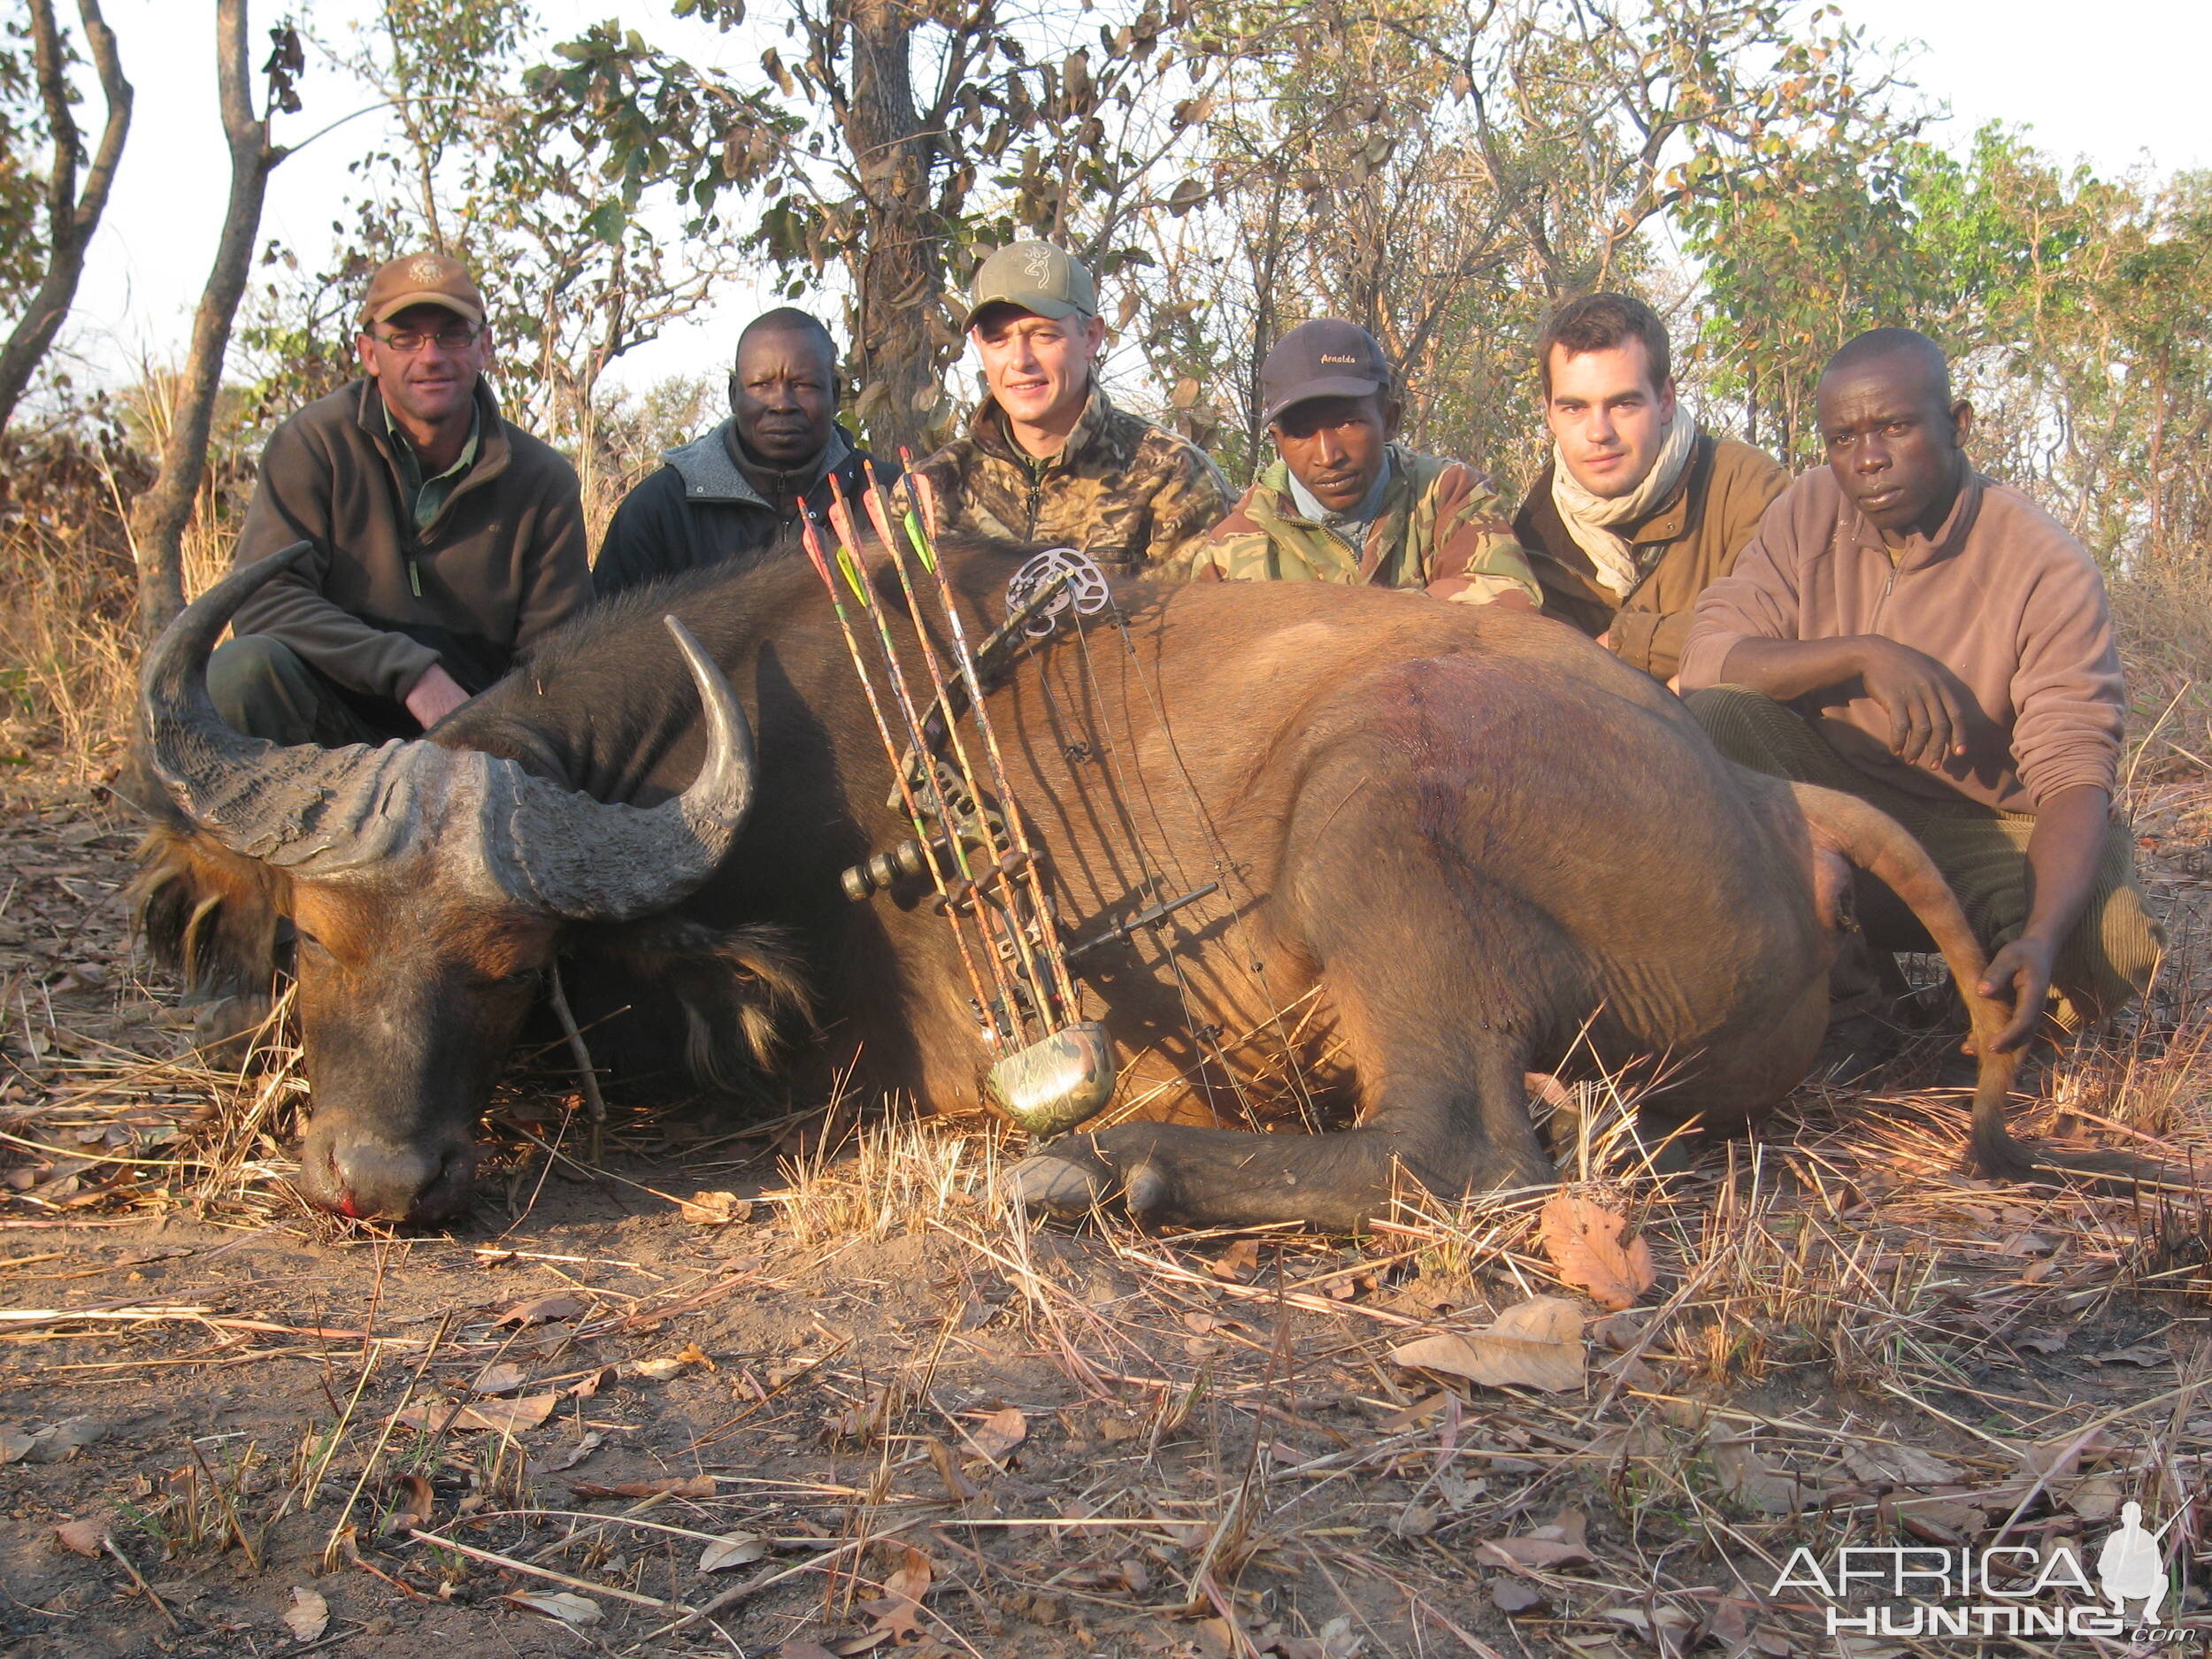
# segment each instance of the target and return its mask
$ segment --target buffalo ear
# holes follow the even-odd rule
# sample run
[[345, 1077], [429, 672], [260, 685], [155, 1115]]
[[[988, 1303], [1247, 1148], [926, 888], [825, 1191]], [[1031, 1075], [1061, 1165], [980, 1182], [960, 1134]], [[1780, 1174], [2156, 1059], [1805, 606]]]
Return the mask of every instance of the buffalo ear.
[[700, 1086], [734, 1093], [774, 1064], [787, 1035], [812, 1033], [814, 1000], [797, 952], [783, 929], [760, 924], [720, 928], [678, 916], [661, 915], [630, 923], [579, 928], [572, 937], [578, 952], [630, 984], [629, 1004], [649, 1020], [657, 1010], [680, 1011], [687, 1069]]
[[150, 830], [139, 849], [139, 869], [127, 891], [135, 929], [157, 963], [180, 974], [192, 1000], [253, 994], [266, 995], [279, 969], [278, 927], [288, 910], [289, 883], [279, 871], [229, 851], [204, 834], [163, 825]]

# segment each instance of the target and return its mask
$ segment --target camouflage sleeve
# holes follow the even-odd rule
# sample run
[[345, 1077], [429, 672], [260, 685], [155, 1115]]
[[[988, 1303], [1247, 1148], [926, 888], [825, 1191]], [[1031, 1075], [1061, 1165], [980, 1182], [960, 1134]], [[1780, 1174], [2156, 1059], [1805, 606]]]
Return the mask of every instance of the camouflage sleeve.
[[961, 488], [960, 442], [956, 441], [915, 464], [912, 471], [918, 481], [918, 490], [934, 508], [935, 520], [930, 526], [932, 536], [945, 534], [960, 528], [964, 509]]
[[1204, 452], [1179, 438], [1161, 459], [1161, 481], [1151, 500], [1150, 538], [1144, 559], [1146, 570], [1164, 574], [1187, 563], [1187, 577], [1202, 564], [1194, 547], [1230, 513], [1234, 498], [1219, 470]]
[[1437, 508], [1441, 520], [1427, 584], [1430, 594], [1452, 602], [1476, 604], [1493, 603], [1509, 593], [1520, 592], [1532, 606], [1541, 609], [1543, 595], [1524, 553], [1513, 536], [1509, 518], [1495, 491], [1469, 470], [1460, 466], [1457, 479], [1439, 481]]

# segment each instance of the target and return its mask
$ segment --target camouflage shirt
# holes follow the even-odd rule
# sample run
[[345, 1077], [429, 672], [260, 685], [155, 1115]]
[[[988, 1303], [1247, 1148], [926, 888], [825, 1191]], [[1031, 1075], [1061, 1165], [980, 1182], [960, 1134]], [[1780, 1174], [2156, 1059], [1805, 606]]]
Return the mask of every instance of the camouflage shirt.
[[1292, 496], [1287, 465], [1279, 458], [1268, 467], [1209, 538], [1191, 549], [1175, 573], [1197, 580], [1318, 580], [1425, 588], [1440, 597], [1479, 604], [1516, 590], [1540, 606], [1543, 596], [1510, 528], [1504, 509], [1486, 481], [1463, 464], [1413, 452], [1395, 444], [1390, 446], [1391, 478], [1363, 548], [1356, 549], [1340, 534], [1300, 514]]
[[1190, 442], [1114, 407], [1094, 383], [1083, 411], [1060, 452], [1043, 459], [1029, 457], [1012, 441], [995, 401], [987, 397], [970, 421], [968, 434], [918, 465], [934, 489], [942, 531], [962, 531], [1024, 541], [1077, 547], [1113, 574], [1141, 574], [1180, 555], [1218, 522], [1232, 503], [1227, 485], [1212, 462]]

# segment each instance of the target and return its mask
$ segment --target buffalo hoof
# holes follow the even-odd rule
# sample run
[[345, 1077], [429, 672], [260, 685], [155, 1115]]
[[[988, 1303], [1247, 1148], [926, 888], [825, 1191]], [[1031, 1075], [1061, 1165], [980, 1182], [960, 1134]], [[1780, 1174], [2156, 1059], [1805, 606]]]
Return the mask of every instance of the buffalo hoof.
[[1010, 1173], [1012, 1194], [1025, 1208], [1058, 1217], [1071, 1217], [1084, 1215], [1112, 1195], [1118, 1183], [1103, 1162], [1088, 1154], [1056, 1148], [1032, 1155], [1015, 1165]]

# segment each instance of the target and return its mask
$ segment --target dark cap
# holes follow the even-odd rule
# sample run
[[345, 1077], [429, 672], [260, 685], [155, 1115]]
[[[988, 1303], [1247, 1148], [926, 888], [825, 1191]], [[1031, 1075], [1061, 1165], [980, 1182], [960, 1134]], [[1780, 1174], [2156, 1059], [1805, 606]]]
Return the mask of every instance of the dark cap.
[[1331, 396], [1356, 397], [1386, 391], [1392, 380], [1379, 342], [1364, 329], [1342, 319], [1323, 319], [1304, 323], [1283, 336], [1265, 356], [1260, 373], [1263, 424], [1271, 425], [1291, 406], [1310, 399]]
[[1075, 315], [1095, 316], [1099, 311], [1094, 280], [1083, 265], [1064, 250], [1042, 241], [1025, 240], [1002, 248], [985, 259], [975, 273], [963, 329], [972, 328], [978, 314], [989, 305], [1002, 303], [1056, 321]]
[[481, 326], [485, 319], [484, 300], [465, 265], [450, 257], [426, 250], [390, 260], [379, 268], [372, 279], [362, 310], [362, 326], [382, 322], [413, 305], [426, 304], [444, 308], [472, 326]]

